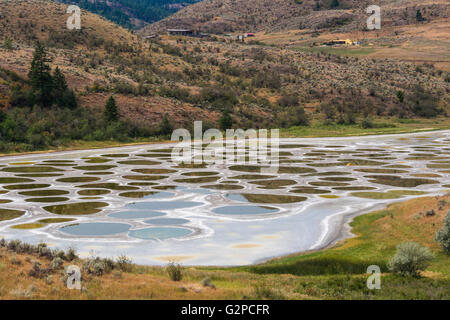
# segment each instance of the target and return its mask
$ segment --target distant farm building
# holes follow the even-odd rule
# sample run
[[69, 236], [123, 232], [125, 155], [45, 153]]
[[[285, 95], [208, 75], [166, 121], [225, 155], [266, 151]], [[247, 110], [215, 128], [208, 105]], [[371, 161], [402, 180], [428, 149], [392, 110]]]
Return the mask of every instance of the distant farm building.
[[169, 35], [180, 36], [199, 37], [200, 38], [210, 37], [210, 34], [206, 33], [199, 32], [195, 30], [191, 29], [167, 29], [167, 31]]
[[194, 34], [194, 30], [190, 29], [167, 29], [167, 32], [171, 35], [188, 36], [193, 36]]
[[338, 45], [353, 45], [354, 43], [355, 42], [349, 39], [345, 39], [343, 40], [334, 40], [328, 41], [323, 43], [323, 45], [331, 46]]

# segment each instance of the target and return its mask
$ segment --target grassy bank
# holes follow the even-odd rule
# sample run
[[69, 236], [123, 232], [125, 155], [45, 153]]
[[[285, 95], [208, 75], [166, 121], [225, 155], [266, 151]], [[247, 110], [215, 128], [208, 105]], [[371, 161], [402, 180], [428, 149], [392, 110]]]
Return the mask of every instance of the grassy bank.
[[[32, 267], [33, 260], [39, 260], [44, 268], [50, 261], [32, 255], [18, 254], [2, 249], [0, 259], [0, 298], [7, 299], [29, 298], [52, 299], [241, 299], [249, 298], [260, 299], [450, 299], [450, 257], [442, 253], [433, 238], [445, 214], [450, 208], [450, 195], [440, 197], [427, 197], [394, 204], [383, 210], [357, 217], [351, 224], [356, 237], [342, 242], [332, 248], [310, 253], [296, 254], [276, 259], [258, 265], [232, 268], [188, 267], [183, 269], [183, 278], [180, 282], [171, 281], [164, 268], [132, 265], [129, 271], [115, 270], [100, 277], [83, 273], [82, 290], [68, 290], [62, 280], [62, 271], [51, 273], [51, 279], [33, 277], [28, 274]], [[390, 274], [386, 268], [387, 261], [393, 255], [396, 245], [405, 241], [415, 241], [429, 247], [437, 256], [420, 278], [404, 278]], [[380, 290], [369, 290], [366, 286], [367, 275], [366, 268], [373, 264], [379, 265], [383, 272]], [[436, 214], [432, 216], [420, 215], [419, 211], [423, 211], [435, 209]], [[204, 286], [205, 278], [209, 278], [215, 286]], [[81, 260], [64, 264], [84, 264]]]
[[395, 118], [389, 119], [375, 119], [372, 124], [372, 128], [363, 128], [360, 124], [346, 125], [333, 124], [327, 125], [320, 121], [313, 121], [310, 126], [291, 127], [291, 128], [280, 130], [280, 136], [284, 138], [305, 137], [335, 137], [356, 136], [373, 135], [410, 133], [450, 129], [450, 118], [446, 117], [438, 117], [440, 118], [426, 119], [399, 119]]
[[[430, 119], [398, 119], [394, 118], [390, 119], [374, 119], [372, 128], [363, 128], [360, 124], [348, 125], [331, 124], [327, 125], [321, 121], [315, 120], [308, 126], [302, 126], [280, 129], [280, 138], [298, 138], [303, 137], [307, 138], [320, 137], [340, 137], [389, 134], [396, 134], [445, 130], [450, 129], [450, 117], [441, 117]], [[109, 148], [145, 144], [169, 142], [166, 137], [153, 137], [147, 139], [143, 138], [130, 140], [132, 141], [124, 142], [115, 140], [99, 141], [94, 141], [74, 140], [58, 147], [28, 152], [18, 152], [0, 153], [0, 156], [7, 156], [44, 153], [49, 152]]]
[[99, 141], [92, 141], [76, 140], [66, 144], [58, 147], [28, 152], [18, 152], [0, 153], [0, 157], [9, 156], [27, 155], [54, 152], [70, 151], [81, 150], [100, 149], [107, 148], [112, 148], [137, 145], [167, 142], [169, 142], [164, 138], [155, 137], [150, 139], [134, 139], [130, 141], [126, 142], [119, 141], [115, 140]]

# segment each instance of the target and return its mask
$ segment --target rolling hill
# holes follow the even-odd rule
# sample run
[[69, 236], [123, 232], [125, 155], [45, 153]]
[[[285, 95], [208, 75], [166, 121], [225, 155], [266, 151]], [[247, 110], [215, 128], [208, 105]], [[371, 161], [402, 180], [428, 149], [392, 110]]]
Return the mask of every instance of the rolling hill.
[[431, 63], [414, 63], [392, 59], [375, 59], [367, 55], [361, 47], [356, 54], [338, 54], [282, 44], [270, 45], [257, 41], [237, 42], [224, 37], [197, 38], [165, 36], [145, 38], [145, 34], [135, 34], [97, 15], [84, 11], [82, 15], [82, 29], [70, 31], [66, 27], [66, 5], [48, 1], [30, 0], [26, 1], [0, 1], [0, 109], [17, 116], [23, 103], [28, 74], [36, 40], [42, 41], [49, 50], [52, 71], [58, 67], [66, 77], [68, 85], [74, 91], [80, 106], [96, 112], [100, 117], [106, 101], [111, 95], [116, 98], [121, 119], [148, 132], [158, 127], [166, 116], [174, 127], [191, 128], [193, 120], [204, 120], [204, 127], [218, 127], [222, 111], [229, 111], [235, 128], [287, 127], [319, 122], [344, 124], [357, 126], [365, 119], [380, 117], [432, 117], [444, 115], [450, 104], [449, 72], [437, 68]]
[[[163, 32], [168, 28], [194, 28], [205, 32], [218, 33], [241, 32], [254, 32], [259, 31], [274, 32], [283, 30], [302, 29], [328, 30], [333, 29], [342, 31], [347, 30], [363, 29], [368, 15], [364, 11], [373, 2], [366, 0], [258, 0], [253, 1], [241, 0], [206, 0], [187, 7], [168, 17], [145, 28], [147, 33]], [[401, 25], [415, 23], [417, 9], [421, 11], [426, 19], [431, 20], [448, 18], [450, 11], [450, 4], [444, 0], [432, 0], [428, 1], [408, 0], [395, 1], [391, 0], [377, 1], [382, 8], [384, 25]]]

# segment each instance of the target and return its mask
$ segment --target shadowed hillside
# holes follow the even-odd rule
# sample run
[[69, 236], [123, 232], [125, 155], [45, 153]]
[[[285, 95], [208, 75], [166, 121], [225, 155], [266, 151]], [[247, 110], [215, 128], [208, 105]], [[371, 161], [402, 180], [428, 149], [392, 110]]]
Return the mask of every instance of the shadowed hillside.
[[100, 15], [122, 26], [130, 28], [138, 28], [150, 23], [160, 20], [174, 13], [188, 5], [196, 2], [199, 0], [114, 0], [110, 1], [102, 0], [93, 1], [89, 0], [55, 0], [67, 4], [74, 4], [89, 11]]

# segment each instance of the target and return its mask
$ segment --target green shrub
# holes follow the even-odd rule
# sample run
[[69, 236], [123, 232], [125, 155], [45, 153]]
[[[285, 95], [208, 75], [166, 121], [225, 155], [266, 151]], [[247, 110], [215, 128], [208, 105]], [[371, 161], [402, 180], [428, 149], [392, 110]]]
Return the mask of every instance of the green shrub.
[[114, 261], [106, 258], [104, 259], [97, 257], [93, 257], [88, 259], [84, 262], [82, 267], [83, 271], [89, 274], [100, 276], [104, 274], [108, 273], [112, 271], [114, 267]]
[[182, 267], [180, 264], [172, 262], [171, 262], [167, 265], [166, 270], [169, 276], [172, 281], [181, 281], [182, 279]]
[[442, 249], [446, 254], [450, 254], [450, 211], [448, 211], [447, 214], [444, 219], [444, 224], [440, 230], [438, 230], [436, 235], [435, 240], [441, 244]]
[[394, 273], [399, 275], [406, 276], [411, 276], [416, 277], [420, 276], [420, 272], [426, 269], [434, 257], [433, 253], [426, 247], [414, 242], [406, 242], [397, 246], [397, 251], [393, 258], [389, 261], [388, 266], [389, 270]]
[[361, 123], [361, 127], [365, 129], [373, 128], [374, 126], [374, 125], [371, 119], [367, 117], [368, 118], [363, 119]]
[[49, 265], [50, 270], [56, 270], [60, 269], [63, 265], [64, 262], [63, 261], [60, 257], [56, 257], [51, 261], [50, 266]]
[[66, 260], [68, 261], [72, 261], [78, 258], [76, 251], [74, 247], [69, 247], [65, 255], [66, 256]]
[[279, 292], [275, 290], [266, 284], [264, 283], [260, 283], [262, 284], [257, 284], [254, 288], [253, 298], [257, 300], [281, 300], [286, 298]]
[[209, 287], [214, 289], [216, 288], [214, 284], [212, 283], [211, 278], [207, 277], [205, 277], [205, 278], [201, 280], [200, 284], [205, 287]]
[[132, 269], [132, 260], [126, 256], [124, 255], [120, 255], [122, 256], [117, 257], [116, 262], [116, 267], [120, 270], [124, 272], [130, 272]]

